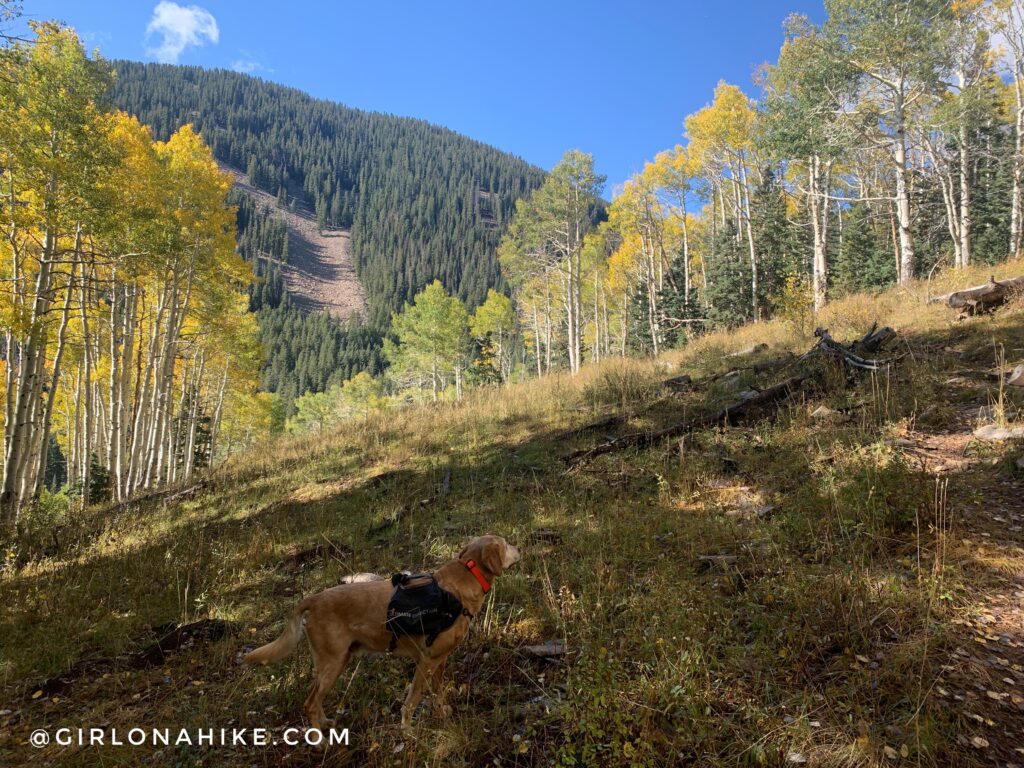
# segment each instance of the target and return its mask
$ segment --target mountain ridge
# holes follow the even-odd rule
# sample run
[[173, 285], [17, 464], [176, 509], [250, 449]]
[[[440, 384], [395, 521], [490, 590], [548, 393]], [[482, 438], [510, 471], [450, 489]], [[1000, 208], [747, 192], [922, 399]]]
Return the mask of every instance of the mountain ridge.
[[353, 262], [367, 297], [369, 323], [386, 328], [392, 314], [435, 278], [471, 307], [483, 302], [487, 289], [504, 287], [496, 256], [497, 246], [517, 199], [539, 186], [545, 173], [518, 157], [422, 119], [359, 110], [313, 96], [298, 89], [240, 73], [183, 66], [114, 61], [117, 76], [109, 94], [112, 101], [147, 124], [161, 140], [183, 123], [192, 122], [208, 143], [218, 161], [242, 170], [255, 186], [278, 198], [285, 207], [295, 200], [308, 204], [319, 224], [350, 229]]

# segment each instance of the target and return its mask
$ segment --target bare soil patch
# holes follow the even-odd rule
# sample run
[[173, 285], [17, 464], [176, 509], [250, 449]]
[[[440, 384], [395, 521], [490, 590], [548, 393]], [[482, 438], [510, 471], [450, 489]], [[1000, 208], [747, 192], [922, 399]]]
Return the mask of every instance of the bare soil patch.
[[350, 247], [350, 232], [340, 228], [327, 228], [320, 230], [311, 212], [298, 208], [294, 211], [281, 206], [275, 197], [252, 185], [241, 171], [225, 166], [235, 177], [235, 186], [250, 195], [263, 209], [272, 211], [274, 216], [284, 221], [289, 228], [289, 263], [281, 265], [282, 274], [293, 304], [308, 312], [325, 311], [340, 320], [358, 314], [365, 314], [367, 304], [365, 291], [356, 274]]

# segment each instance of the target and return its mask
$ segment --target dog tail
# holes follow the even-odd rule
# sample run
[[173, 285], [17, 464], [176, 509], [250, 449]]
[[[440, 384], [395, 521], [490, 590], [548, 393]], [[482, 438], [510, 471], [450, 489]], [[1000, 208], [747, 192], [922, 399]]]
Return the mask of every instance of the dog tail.
[[271, 663], [283, 659], [294, 651], [303, 632], [305, 614], [308, 609], [304, 601], [298, 605], [281, 635], [275, 640], [250, 652], [243, 657], [243, 663], [250, 665], [255, 665]]

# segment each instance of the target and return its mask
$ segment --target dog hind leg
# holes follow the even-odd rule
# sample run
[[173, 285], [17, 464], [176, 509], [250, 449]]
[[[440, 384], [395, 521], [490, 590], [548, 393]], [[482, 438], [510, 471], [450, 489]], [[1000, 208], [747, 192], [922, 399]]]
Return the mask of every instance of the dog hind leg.
[[314, 660], [313, 680], [310, 692], [303, 706], [304, 711], [312, 727], [319, 729], [325, 725], [333, 725], [333, 720], [327, 718], [323, 706], [324, 697], [328, 694], [347, 665], [350, 655], [350, 643], [345, 639], [330, 641], [315, 631], [311, 632], [307, 628], [307, 633]]

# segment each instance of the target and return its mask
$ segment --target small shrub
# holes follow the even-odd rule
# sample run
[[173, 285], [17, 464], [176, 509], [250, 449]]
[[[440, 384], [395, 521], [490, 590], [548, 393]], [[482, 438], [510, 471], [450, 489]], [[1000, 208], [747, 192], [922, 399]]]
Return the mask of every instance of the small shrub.
[[633, 365], [617, 365], [604, 368], [583, 390], [583, 400], [596, 409], [606, 406], [617, 406], [627, 411], [639, 403], [646, 402], [656, 397], [660, 389], [660, 381], [651, 370]]

